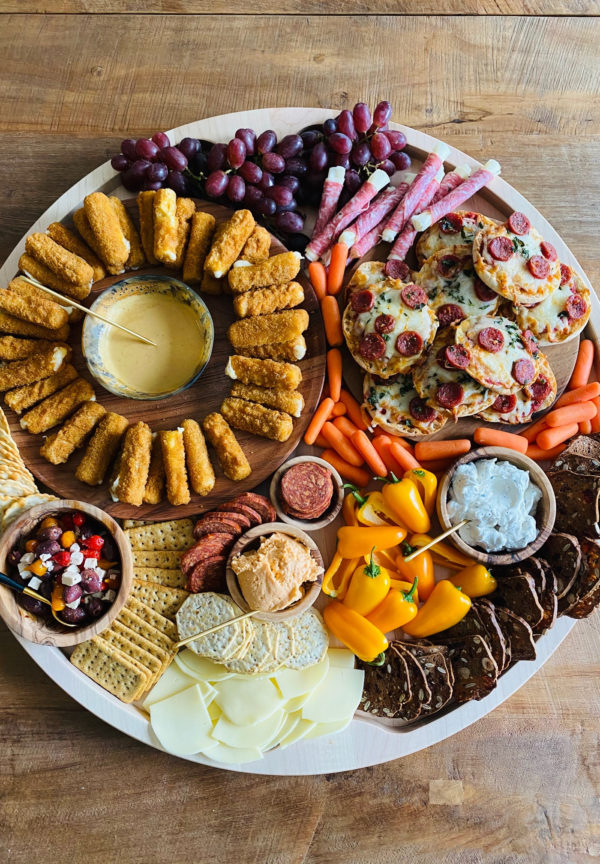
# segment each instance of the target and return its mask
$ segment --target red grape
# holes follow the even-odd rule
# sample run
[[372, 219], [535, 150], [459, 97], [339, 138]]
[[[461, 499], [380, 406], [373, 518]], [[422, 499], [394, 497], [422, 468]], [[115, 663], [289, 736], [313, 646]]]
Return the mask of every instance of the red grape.
[[260, 167], [256, 164], [252, 162], [247, 161], [242, 164], [238, 170], [238, 172], [247, 183], [256, 184], [260, 182], [263, 173]]
[[346, 170], [350, 168], [350, 157], [346, 154], [334, 154], [333, 161], [333, 165], [342, 167], [346, 169]]
[[225, 167], [227, 156], [227, 146], [224, 144], [214, 144], [210, 150], [207, 157], [207, 170], [211, 172], [219, 170]]
[[387, 159], [392, 150], [391, 144], [386, 136], [382, 133], [377, 132], [372, 136], [370, 143], [371, 151], [374, 157], [377, 162]]
[[285, 170], [286, 162], [282, 155], [274, 152], [270, 152], [263, 155], [262, 160], [263, 168], [275, 174], [281, 173]]
[[246, 190], [246, 186], [242, 177], [238, 175], [233, 175], [229, 177], [226, 193], [227, 196], [232, 202], [237, 203], [241, 202], [244, 198]]
[[249, 156], [256, 154], [256, 145], [257, 139], [256, 134], [251, 128], [241, 128], [236, 131], [235, 136], [243, 142], [246, 148], [246, 154]]
[[378, 163], [377, 167], [382, 170], [386, 172], [390, 176], [394, 176], [392, 175], [396, 172], [396, 168], [393, 162], [389, 159], [386, 159]]
[[169, 171], [166, 181], [166, 185], [174, 191], [178, 196], [185, 196], [188, 190], [186, 178], [180, 171]]
[[392, 112], [392, 107], [388, 101], [381, 101], [376, 107], [373, 116], [374, 124], [379, 128], [385, 127], [390, 119]]
[[123, 154], [119, 153], [111, 158], [111, 165], [113, 169], [119, 172], [125, 171], [129, 167], [131, 163]]
[[355, 104], [353, 111], [353, 119], [355, 128], [358, 133], [363, 134], [367, 132], [371, 125], [372, 120], [370, 111], [366, 103], [359, 102]]
[[175, 147], [167, 147], [160, 150], [161, 161], [165, 163], [170, 170], [180, 172], [184, 170], [187, 166], [187, 159], [183, 153]]
[[277, 227], [283, 231], [291, 233], [302, 231], [304, 224], [302, 217], [298, 214], [293, 212], [281, 212], [276, 215], [275, 220]]
[[398, 151], [403, 149], [406, 145], [406, 137], [403, 132], [394, 130], [386, 130], [383, 134], [387, 137], [393, 149]]
[[365, 140], [361, 142], [355, 143], [352, 149], [350, 158], [353, 164], [361, 167], [367, 164], [371, 157], [371, 153], [369, 145]]
[[246, 185], [246, 189], [244, 199], [244, 203], [251, 209], [256, 209], [259, 201], [263, 199], [263, 192], [259, 188], [250, 185]]
[[262, 179], [256, 184], [260, 189], [264, 191], [274, 185], [274, 180], [273, 175], [269, 172], [263, 170]]
[[346, 109], [341, 112], [337, 120], [337, 127], [339, 131], [344, 134], [352, 140], [356, 140], [357, 136], [352, 113], [351, 111]]
[[300, 188], [300, 181], [297, 176], [288, 175], [284, 175], [278, 178], [277, 183], [280, 186], [284, 186], [291, 190], [294, 195]]
[[207, 169], [207, 155], [200, 150], [189, 160], [188, 167], [194, 174], [204, 174]]
[[162, 188], [163, 184], [159, 181], [154, 182], [147, 179], [142, 183], [141, 190], [144, 191], [157, 191]]
[[147, 180], [153, 183], [162, 183], [167, 178], [168, 172], [167, 166], [162, 163], [158, 162], [156, 163], [152, 163], [148, 168], [146, 174]]
[[345, 185], [353, 195], [361, 186], [362, 181], [358, 172], [352, 169], [346, 171], [345, 178]]
[[352, 142], [349, 137], [342, 133], [336, 132], [328, 137], [328, 145], [334, 153], [342, 155], [350, 152], [352, 148]]
[[310, 129], [304, 131], [300, 133], [300, 138], [301, 136], [303, 142], [303, 146], [305, 150], [310, 150], [314, 147], [321, 141], [322, 137], [321, 133], [316, 129]]
[[139, 170], [135, 168], [136, 162], [131, 167], [122, 172], [120, 179], [125, 188], [130, 191], [139, 191], [143, 182], [144, 182], [145, 178], [144, 174], [139, 172]]
[[205, 184], [205, 190], [207, 195], [212, 198], [217, 198], [222, 196], [227, 188], [229, 179], [227, 174], [221, 170], [215, 170], [209, 174]]
[[136, 154], [139, 158], [151, 161], [155, 160], [161, 150], [155, 143], [148, 139], [145, 138], [141, 138], [136, 141], [135, 150]]
[[284, 137], [279, 143], [276, 148], [276, 151], [287, 160], [296, 156], [302, 152], [304, 145], [301, 137], [296, 134], [291, 134]]
[[258, 212], [265, 216], [270, 217], [275, 215], [276, 211], [276, 204], [272, 199], [268, 198], [264, 198], [257, 202], [257, 206]]
[[275, 201], [276, 205], [281, 206], [287, 206], [293, 201], [293, 194], [291, 190], [284, 186], [274, 185], [265, 191], [265, 196]]
[[319, 172], [323, 171], [327, 168], [329, 159], [328, 158], [328, 151], [325, 142], [321, 141], [315, 145], [310, 154], [309, 159], [310, 169], [315, 172]]
[[227, 158], [230, 166], [235, 169], [239, 169], [246, 159], [246, 149], [242, 140], [237, 138], [232, 138], [227, 147]]
[[264, 154], [273, 150], [277, 142], [277, 138], [276, 133], [272, 130], [266, 130], [258, 136], [257, 143], [257, 150], [259, 154]]
[[163, 132], [158, 132], [153, 135], [151, 140], [161, 149], [169, 147], [171, 143], [167, 134]]
[[411, 159], [409, 155], [404, 151], [400, 152], [395, 152], [391, 153], [389, 159], [395, 166], [398, 171], [406, 170], [410, 167], [411, 163]]
[[309, 168], [303, 158], [294, 157], [286, 160], [285, 167], [285, 171], [290, 174], [301, 177], [307, 174]]
[[201, 146], [199, 139], [189, 137], [185, 137], [177, 146], [178, 148], [186, 157], [189, 160], [200, 150]]
[[337, 124], [336, 120], [332, 118], [329, 118], [324, 121], [323, 126], [324, 135], [329, 136], [337, 131]]
[[136, 139], [126, 139], [121, 142], [120, 148], [122, 153], [130, 160], [134, 160], [137, 158], [136, 147]]

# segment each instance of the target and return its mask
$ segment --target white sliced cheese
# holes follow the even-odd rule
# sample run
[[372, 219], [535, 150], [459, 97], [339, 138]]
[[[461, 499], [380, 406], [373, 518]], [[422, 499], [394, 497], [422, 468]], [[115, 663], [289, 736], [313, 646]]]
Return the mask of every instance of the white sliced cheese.
[[257, 747], [243, 749], [231, 747], [227, 745], [213, 740], [213, 746], [203, 752], [212, 760], [225, 764], [241, 764], [259, 760], [263, 757], [262, 751]]
[[353, 669], [355, 666], [355, 655], [347, 649], [339, 648], [328, 648], [328, 655], [330, 666], [340, 667]]
[[294, 713], [299, 711], [303, 706], [311, 695], [311, 690], [301, 695], [288, 700], [285, 704], [285, 708], [288, 713]]
[[305, 694], [311, 691], [321, 683], [327, 674], [329, 667], [329, 661], [327, 655], [322, 662], [301, 670], [297, 670], [285, 668], [278, 671], [273, 677], [282, 694], [285, 699], [291, 699]]
[[271, 743], [271, 747], [279, 746], [280, 742], [288, 738], [296, 727], [301, 721], [301, 717], [299, 712], [285, 714], [285, 718], [283, 723], [277, 734], [276, 739], [274, 738]]
[[352, 721], [354, 715], [351, 715], [339, 721], [328, 723], [319, 723], [315, 724], [314, 728], [307, 733], [305, 737], [308, 740], [327, 736], [338, 733], [347, 728]]
[[330, 667], [328, 674], [321, 684], [313, 692], [303, 707], [301, 712], [303, 719], [320, 723], [333, 723], [344, 719], [352, 715], [359, 705], [363, 688], [364, 674], [363, 670], [347, 669], [336, 667]]
[[236, 675], [236, 678], [224, 680], [219, 683], [218, 691], [214, 700], [231, 722], [241, 726], [246, 726], [268, 717], [283, 707], [283, 700], [277, 688], [269, 679], [257, 680], [251, 677], [245, 678]]
[[150, 706], [157, 702], [174, 695], [179, 692], [194, 685], [196, 683], [194, 679], [183, 673], [177, 665], [172, 663], [161, 676], [155, 685], [150, 691], [142, 704], [143, 709], [149, 710]]
[[284, 720], [284, 710], [280, 709], [267, 718], [245, 727], [231, 723], [225, 716], [221, 716], [212, 732], [212, 736], [219, 741], [231, 747], [246, 749], [257, 747], [264, 751], [277, 734]]
[[213, 743], [211, 736], [212, 722], [208, 713], [200, 687], [195, 684], [190, 687], [172, 696], [155, 703], [150, 708], [150, 718], [153, 731], [164, 749], [172, 754], [182, 756], [196, 754]]
[[[288, 734], [280, 739], [279, 746], [280, 749], [284, 749], [294, 743], [302, 739], [313, 729], [316, 724], [310, 721], [300, 718], [297, 723]], [[295, 715], [290, 715], [291, 717], [295, 717]]]
[[186, 649], [175, 656], [175, 662], [184, 673], [201, 682], [211, 682], [211, 683], [233, 677], [234, 673], [228, 671], [224, 666], [214, 663], [208, 659], [197, 655], [189, 649]]

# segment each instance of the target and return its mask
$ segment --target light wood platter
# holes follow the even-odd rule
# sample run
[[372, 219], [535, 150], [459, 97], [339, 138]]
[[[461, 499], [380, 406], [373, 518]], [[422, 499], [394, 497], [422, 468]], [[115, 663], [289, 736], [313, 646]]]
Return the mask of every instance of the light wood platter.
[[[300, 272], [298, 279], [304, 287], [305, 300], [302, 306], [311, 315], [309, 328], [304, 335], [307, 345], [306, 358], [299, 362], [303, 378], [300, 389], [305, 401], [305, 407], [300, 418], [294, 418], [292, 435], [286, 442], [280, 443], [235, 430], [236, 435], [252, 467], [252, 473], [243, 481], [236, 484], [224, 476], [213, 453], [216, 482], [212, 491], [203, 498], [193, 494], [189, 504], [174, 507], [165, 499], [160, 504], [137, 507], [113, 501], [109, 493], [107, 480], [99, 487], [90, 487], [77, 480], [74, 473], [84, 451], [76, 451], [65, 465], [55, 466], [45, 460], [38, 452], [45, 437], [30, 435], [21, 428], [16, 414], [7, 408], [11, 431], [25, 462], [36, 478], [62, 497], [87, 500], [117, 517], [156, 520], [178, 518], [208, 510], [244, 491], [253, 489], [263, 481], [295, 450], [318, 403], [324, 382], [326, 342], [320, 315], [313, 314], [318, 310], [318, 302], [308, 279]], [[187, 418], [200, 420], [213, 411], [219, 411], [222, 401], [229, 392], [231, 380], [223, 374], [228, 356], [234, 352], [227, 338], [227, 328], [235, 319], [231, 295], [213, 296], [200, 293], [212, 316], [215, 334], [212, 356], [200, 379], [188, 389], [176, 395], [156, 401], [135, 400], [115, 395], [104, 389], [90, 374], [81, 349], [81, 322], [72, 325], [69, 341], [73, 348], [73, 363], [81, 374], [93, 384], [98, 401], [108, 410], [121, 414], [132, 422], [143, 420], [154, 430], [177, 428]], [[103, 290], [131, 275], [166, 274], [182, 279], [182, 272], [157, 266], [108, 277], [95, 283], [85, 305], [89, 307]], [[231, 210], [213, 202], [196, 200], [197, 208], [213, 214], [219, 224], [231, 216]], [[135, 197], [123, 201], [137, 223], [137, 205]], [[287, 250], [276, 238], [272, 236], [271, 255]]]
[[[190, 761], [243, 772], [270, 775], [309, 775], [351, 770], [390, 761], [413, 753], [446, 739], [480, 719], [513, 694], [544, 664], [576, 623], [571, 619], [561, 618], [537, 643], [537, 659], [532, 662], [519, 662], [500, 678], [496, 689], [481, 701], [467, 703], [444, 714], [411, 726], [391, 726], [384, 720], [359, 714], [343, 733], [325, 739], [301, 742], [282, 752], [272, 750], [262, 761], [238, 766], [223, 766], [201, 757], [190, 757]], [[18, 637], [24, 648], [41, 668], [63, 689], [87, 709], [116, 728], [148, 745], [161, 749], [151, 731], [146, 715], [134, 706], [123, 704], [76, 670], [60, 650], [32, 644]], [[230, 138], [238, 127], [247, 126], [260, 130], [271, 128], [281, 137], [335, 115], [331, 110], [303, 108], [282, 108], [247, 111], [205, 119], [172, 130], [174, 141], [189, 136], [222, 141]], [[562, 261], [578, 269], [591, 292], [592, 314], [584, 335], [598, 343], [600, 328], [600, 304], [577, 260], [553, 228], [524, 196], [499, 176], [468, 205], [501, 219], [513, 210], [525, 212], [544, 236], [554, 244]], [[98, 190], [128, 198], [108, 162], [86, 177], [53, 204], [28, 231], [43, 230], [52, 221], [67, 218], [87, 193]], [[408, 139], [408, 151], [418, 164], [439, 139], [393, 122], [390, 127], [403, 131]], [[329, 561], [335, 549], [336, 521], [323, 530], [313, 534], [324, 558]], [[18, 259], [24, 247], [24, 237], [0, 271], [6, 282], [16, 270]], [[452, 146], [445, 165], [455, 166], [466, 162], [476, 169], [480, 164]], [[574, 340], [565, 346], [575, 353], [578, 341]], [[301, 444], [299, 452], [318, 452]], [[344, 371], [347, 380], [352, 370], [347, 366]], [[502, 153], [489, 153], [501, 160]]]

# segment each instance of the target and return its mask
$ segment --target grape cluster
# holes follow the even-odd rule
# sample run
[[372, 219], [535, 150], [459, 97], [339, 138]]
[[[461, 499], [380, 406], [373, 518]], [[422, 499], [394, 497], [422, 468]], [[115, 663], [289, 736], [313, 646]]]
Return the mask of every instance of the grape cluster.
[[188, 194], [188, 180], [185, 173], [190, 169], [201, 169], [202, 148], [205, 143], [193, 138], [184, 138], [177, 146], [173, 146], [165, 132], [157, 132], [150, 138], [126, 139], [121, 142], [120, 153], [112, 157], [111, 162], [112, 167], [121, 174], [121, 181], [127, 190], [135, 192], [142, 190], [156, 190], [166, 187], [173, 189], [178, 195]]

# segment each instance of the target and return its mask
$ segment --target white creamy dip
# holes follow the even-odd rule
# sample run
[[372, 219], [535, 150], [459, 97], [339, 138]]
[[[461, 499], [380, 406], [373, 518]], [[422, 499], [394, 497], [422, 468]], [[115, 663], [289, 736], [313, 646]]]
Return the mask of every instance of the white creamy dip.
[[538, 486], [532, 482], [528, 471], [518, 468], [510, 462], [493, 458], [476, 460], [460, 466], [456, 469], [450, 488], [447, 505], [448, 515], [453, 524], [465, 519], [471, 520], [458, 531], [459, 535], [468, 545], [482, 548], [488, 552], [523, 548], [536, 538], [538, 531], [535, 519], [535, 513], [542, 494]]

